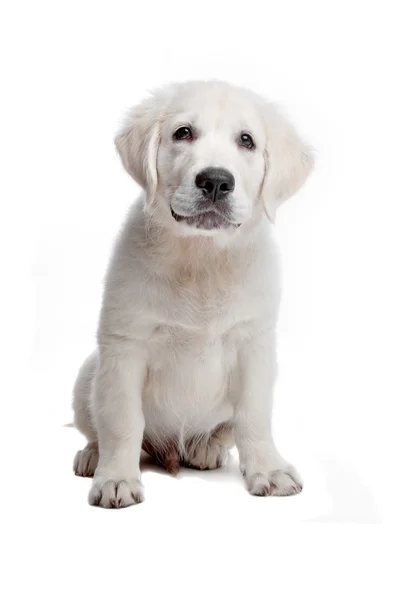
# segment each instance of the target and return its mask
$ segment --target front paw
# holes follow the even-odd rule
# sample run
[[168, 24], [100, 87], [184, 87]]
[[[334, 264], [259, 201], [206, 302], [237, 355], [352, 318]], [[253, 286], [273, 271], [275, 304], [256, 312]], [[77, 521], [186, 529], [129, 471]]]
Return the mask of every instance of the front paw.
[[115, 478], [95, 477], [88, 498], [89, 504], [96, 506], [100, 506], [104, 508], [121, 508], [140, 503], [144, 500], [143, 487], [139, 479], [123, 478]]
[[288, 496], [297, 494], [302, 491], [303, 485], [299, 475], [293, 466], [288, 463], [277, 468], [275, 465], [271, 468], [266, 468], [256, 472], [246, 474], [246, 478], [249, 491], [252, 495], [259, 496]]

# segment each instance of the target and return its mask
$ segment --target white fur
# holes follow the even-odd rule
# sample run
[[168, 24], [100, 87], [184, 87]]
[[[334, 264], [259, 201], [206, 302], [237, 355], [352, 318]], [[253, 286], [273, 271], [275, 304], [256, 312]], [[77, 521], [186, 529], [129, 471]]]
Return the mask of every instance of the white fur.
[[[312, 168], [313, 158], [291, 125], [269, 104], [250, 92], [219, 82], [194, 82], [170, 86], [158, 91], [131, 112], [115, 142], [125, 168], [144, 189], [144, 193], [133, 207], [117, 242], [108, 271], [98, 333], [98, 349], [83, 365], [74, 390], [75, 424], [88, 438], [89, 445], [74, 461], [77, 474], [88, 474], [99, 449], [99, 460], [89, 498], [91, 503], [118, 508], [143, 500], [139, 463], [143, 435], [157, 446], [177, 439], [180, 456], [195, 466], [217, 467], [227, 454], [223, 442], [216, 444], [212, 432], [223, 423], [231, 426], [250, 493], [290, 495], [302, 489], [298, 474], [277, 452], [271, 434], [271, 408], [276, 371], [275, 332], [280, 293], [278, 261], [270, 224], [280, 203], [301, 187]], [[230, 197], [232, 220], [223, 229], [201, 230], [176, 221], [171, 214], [171, 208], [180, 215], [193, 215], [200, 197], [193, 180], [198, 172], [209, 166], [227, 168], [235, 177], [235, 188]], [[196, 139], [190, 143], [171, 139], [176, 128], [189, 124], [196, 129]], [[241, 131], [251, 132], [257, 147], [250, 151], [236, 144]], [[198, 440], [194, 454], [185, 457], [187, 440]]]

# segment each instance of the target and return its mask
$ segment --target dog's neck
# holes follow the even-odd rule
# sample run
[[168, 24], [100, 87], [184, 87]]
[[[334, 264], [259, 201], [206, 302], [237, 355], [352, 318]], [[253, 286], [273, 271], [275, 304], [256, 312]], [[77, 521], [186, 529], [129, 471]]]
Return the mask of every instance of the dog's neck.
[[190, 236], [178, 236], [173, 234], [170, 228], [157, 222], [149, 215], [142, 211], [140, 215], [136, 214], [132, 220], [130, 234], [134, 240], [135, 254], [140, 253], [145, 259], [147, 270], [165, 279], [176, 282], [184, 286], [190, 285], [211, 286], [222, 289], [226, 291], [238, 282], [243, 280], [244, 273], [252, 261], [252, 255], [257, 249], [262, 227], [262, 219], [255, 219], [254, 223], [249, 222], [243, 225], [243, 230], [239, 231], [228, 237], [194, 235]]

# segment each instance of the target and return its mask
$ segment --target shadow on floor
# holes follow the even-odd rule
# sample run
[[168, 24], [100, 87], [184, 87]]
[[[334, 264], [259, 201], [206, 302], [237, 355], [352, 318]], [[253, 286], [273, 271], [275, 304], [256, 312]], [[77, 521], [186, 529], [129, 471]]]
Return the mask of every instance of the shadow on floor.
[[326, 480], [326, 486], [331, 502], [332, 507], [330, 512], [308, 520], [309, 523], [333, 523], [337, 524], [341, 523], [366, 524], [378, 525], [382, 523], [372, 494], [362, 481], [357, 473], [352, 467], [347, 464], [338, 463], [337, 460], [326, 456], [319, 456], [317, 460], [321, 463]]
[[[243, 478], [240, 472], [238, 462], [230, 455], [226, 465], [218, 469], [201, 471], [202, 470], [181, 467], [179, 472], [176, 478], [190, 477], [199, 478], [210, 483], [211, 482], [225, 482], [236, 483], [241, 486], [244, 486]], [[173, 477], [152, 457], [143, 452], [142, 452], [140, 464], [142, 472], [150, 471], [169, 477]]]

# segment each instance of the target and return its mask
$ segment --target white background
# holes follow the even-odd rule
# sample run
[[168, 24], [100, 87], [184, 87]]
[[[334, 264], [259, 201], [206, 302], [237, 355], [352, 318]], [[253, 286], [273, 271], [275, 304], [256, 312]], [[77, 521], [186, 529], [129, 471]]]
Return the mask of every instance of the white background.
[[[399, 164], [398, 21], [395, 2], [251, 1], [239, 2], [91, 2], [7, 2], [1, 6], [1, 152], [2, 338], [3, 361], [1, 439], [2, 537], [5, 553], [4, 598], [131, 598], [304, 597], [323, 598], [396, 597], [395, 555], [388, 539], [397, 526], [399, 399]], [[144, 472], [146, 503], [119, 512], [89, 508], [86, 499], [90, 481], [72, 476], [72, 456], [85, 442], [78, 432], [61, 426], [71, 420], [71, 390], [78, 367], [93, 347], [104, 273], [112, 242], [138, 188], [122, 170], [112, 142], [124, 110], [161, 83], [196, 78], [219, 78], [247, 86], [282, 105], [317, 151], [317, 169], [303, 190], [279, 212], [276, 228], [284, 265], [284, 298], [279, 325], [280, 378], [276, 396], [275, 429], [280, 450], [297, 465], [306, 482], [302, 495], [292, 498], [251, 498], [245, 490], [235, 460], [220, 473], [183, 473], [177, 480], [148, 467]]]

